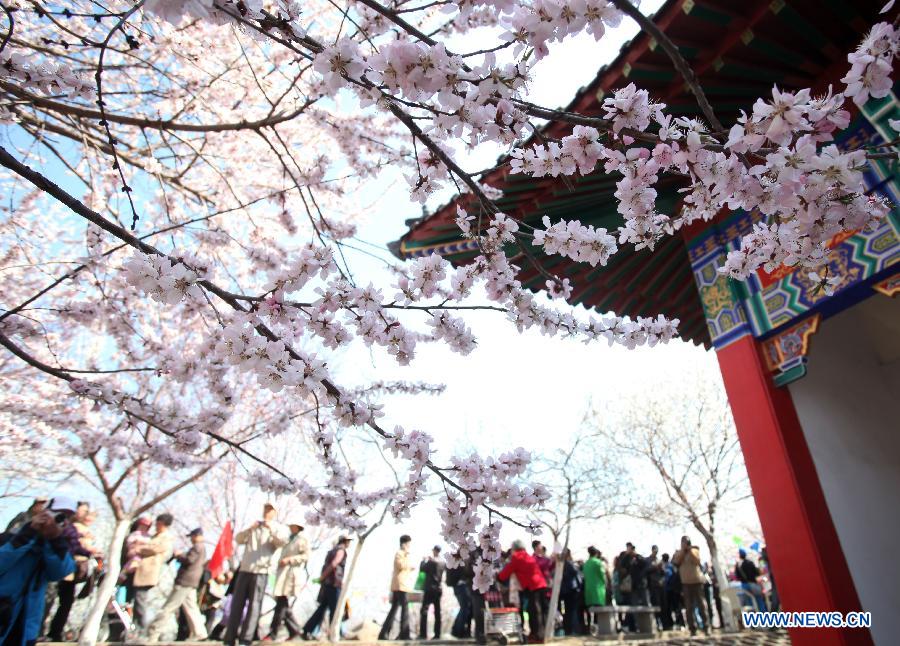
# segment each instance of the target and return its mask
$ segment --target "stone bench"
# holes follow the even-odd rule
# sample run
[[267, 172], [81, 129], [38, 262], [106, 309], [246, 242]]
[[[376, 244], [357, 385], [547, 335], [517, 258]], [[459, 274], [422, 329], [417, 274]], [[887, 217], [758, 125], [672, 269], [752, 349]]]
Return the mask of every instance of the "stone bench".
[[591, 606], [587, 608], [592, 621], [591, 634], [598, 637], [613, 637], [617, 636], [616, 627], [616, 618], [617, 614], [630, 613], [634, 615], [637, 632], [633, 634], [636, 638], [656, 635], [656, 627], [654, 614], [661, 610], [656, 606]]

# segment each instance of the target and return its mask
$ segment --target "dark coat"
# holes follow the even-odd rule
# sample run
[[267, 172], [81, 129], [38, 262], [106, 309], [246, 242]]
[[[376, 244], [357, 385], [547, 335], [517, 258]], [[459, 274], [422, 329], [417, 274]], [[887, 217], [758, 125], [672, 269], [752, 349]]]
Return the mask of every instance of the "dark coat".
[[320, 580], [323, 585], [327, 585], [335, 587], [342, 587], [345, 566], [347, 558], [347, 552], [345, 548], [340, 546], [336, 546], [327, 553], [320, 576]]
[[579, 591], [583, 586], [583, 579], [581, 573], [570, 560], [564, 562], [560, 589], [562, 593], [575, 592]]
[[190, 550], [184, 555], [177, 557], [180, 566], [174, 581], [175, 585], [195, 588], [199, 587], [205, 564], [205, 547], [201, 544], [193, 544]]
[[642, 556], [636, 552], [630, 555], [626, 553], [626, 561], [623, 567], [627, 569], [627, 573], [631, 576], [632, 590], [639, 590], [647, 588], [646, 572], [647, 574], [647, 560]]
[[425, 574], [424, 581], [424, 591], [440, 594], [445, 567], [444, 562], [437, 558], [429, 557], [420, 563], [420, 571]]
[[459, 584], [467, 585], [471, 585], [474, 577], [473, 564], [471, 559], [463, 564], [454, 568], [447, 568], [445, 579], [446, 585], [450, 587], [454, 587]]
[[735, 575], [742, 583], [755, 583], [760, 575], [759, 570], [753, 562], [745, 558], [740, 561], [735, 568]]

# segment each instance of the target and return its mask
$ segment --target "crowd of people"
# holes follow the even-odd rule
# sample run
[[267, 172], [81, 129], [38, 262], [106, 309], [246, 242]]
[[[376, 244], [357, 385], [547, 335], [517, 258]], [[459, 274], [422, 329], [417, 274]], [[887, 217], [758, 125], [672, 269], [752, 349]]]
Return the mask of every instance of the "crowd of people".
[[[417, 638], [425, 641], [431, 612], [433, 639], [442, 639], [442, 597], [445, 587], [450, 589], [459, 605], [449, 633], [456, 638], [486, 642], [485, 609], [499, 606], [516, 608], [530, 642], [542, 643], [548, 622], [554, 622], [551, 633], [587, 634], [598, 608], [615, 605], [618, 630], [636, 631], [634, 612], [639, 608], [652, 611], [659, 631], [686, 627], [693, 634], [713, 628], [713, 608], [722, 619], [716, 578], [686, 535], [672, 557], [652, 546], [649, 556], [642, 556], [630, 542], [610, 563], [596, 547], [589, 547], [583, 559], [576, 560], [568, 549], [554, 560], [540, 541], [532, 541], [530, 552], [522, 541], [515, 541], [498, 564], [497, 582], [484, 594], [474, 587], [474, 559], [455, 567], [447, 567], [438, 545], [423, 560], [412, 559], [412, 537], [403, 534], [394, 557], [390, 587], [390, 608], [380, 628], [379, 639], [412, 640], [409, 611], [411, 592], [421, 594]], [[180, 639], [221, 641], [230, 646], [278, 640], [283, 626], [288, 639], [312, 640], [329, 632], [339, 605], [351, 538], [342, 536], [327, 553], [319, 575], [316, 607], [302, 626], [293, 613], [293, 601], [306, 585], [310, 546], [300, 522], [279, 523], [274, 505], [265, 503], [261, 519], [234, 534], [234, 542], [243, 549], [233, 572], [220, 560], [208, 559], [202, 528], [186, 533], [187, 548], [179, 551], [170, 513], [135, 519], [122, 549], [114, 608], [133, 635], [148, 643], [157, 642], [175, 618]], [[59, 496], [36, 499], [28, 509], [15, 516], [0, 538], [0, 643], [20, 646], [75, 637], [75, 631], [66, 632], [78, 584], [80, 599], [88, 596], [109, 570], [90, 530], [96, 516], [88, 503]], [[773, 583], [766, 593], [759, 582], [770, 582], [742, 548], [729, 578], [763, 610], [778, 607]], [[154, 614], [151, 608], [165, 565], [177, 561], [177, 573], [163, 604]], [[272, 574], [274, 604], [267, 632], [261, 626], [263, 603]], [[550, 609], [553, 581], [561, 565], [558, 608]], [[349, 616], [349, 605], [344, 603], [339, 624]]]
[[[128, 608], [127, 622], [142, 642], [156, 643], [175, 615], [178, 619], [179, 639], [199, 640], [214, 639], [229, 644], [248, 644], [259, 638], [260, 615], [271, 572], [275, 572], [275, 606], [266, 639], [275, 640], [283, 623], [290, 637], [305, 636], [309, 639], [322, 621], [325, 609], [334, 611], [343, 574], [349, 540], [342, 537], [326, 559], [321, 578], [320, 606], [302, 629], [290, 610], [290, 601], [305, 584], [305, 566], [310, 550], [300, 522], [278, 523], [274, 505], [265, 504], [261, 520], [236, 533], [233, 541], [243, 549], [237, 569], [213, 568], [207, 557], [203, 529], [195, 528], [186, 535], [189, 548], [177, 551], [172, 514], [162, 513], [152, 521], [144, 516], [135, 520], [123, 545], [115, 605]], [[94, 538], [89, 528], [95, 516], [86, 502], [76, 502], [65, 496], [35, 499], [30, 508], [15, 516], [0, 537], [0, 644], [26, 646], [41, 641], [65, 641], [75, 634], [65, 632], [77, 585], [83, 583], [79, 597], [87, 597], [109, 570], [102, 553], [93, 546]], [[179, 565], [172, 586], [161, 608], [154, 613], [150, 607], [164, 567], [174, 561]], [[57, 608], [51, 619], [48, 615], [54, 604]]]
[[[558, 607], [551, 613], [552, 587], [557, 563], [547, 555], [546, 547], [538, 540], [532, 541], [530, 553], [522, 541], [514, 541], [509, 551], [503, 554], [494, 589], [484, 594], [473, 588], [474, 571], [471, 563], [446, 569], [439, 546], [416, 567], [410, 556], [411, 536], [403, 535], [393, 561], [390, 608], [381, 628], [379, 640], [391, 639], [394, 622], [399, 611], [399, 629], [394, 639], [411, 640], [409, 616], [409, 594], [414, 591], [413, 576], [418, 569], [418, 589], [422, 591], [418, 636], [419, 640], [426, 640], [429, 611], [434, 610], [433, 639], [441, 638], [441, 598], [444, 585], [452, 589], [459, 606], [451, 631], [453, 637], [464, 639], [474, 636], [478, 644], [485, 641], [484, 609], [496, 598], [495, 605], [517, 607], [523, 620], [527, 614], [528, 638], [531, 643], [543, 643], [547, 621], [554, 621], [553, 634], [577, 635], [590, 633], [594, 608], [615, 605], [623, 610], [617, 614], [617, 628], [623, 632], [637, 632], [633, 609], [650, 608], [659, 631], [687, 628], [693, 636], [701, 629], [708, 635], [713, 626], [714, 611], [722, 628], [722, 608], [717, 581], [708, 563], [702, 561], [699, 548], [685, 535], [672, 557], [654, 545], [647, 557], [638, 553], [634, 545], [628, 542], [624, 551], [614, 557], [611, 565], [598, 549], [589, 546], [585, 559], [576, 561], [569, 549], [563, 550], [559, 563], [562, 567]], [[777, 594], [769, 571], [766, 578], [769, 583], [768, 600], [761, 584], [763, 573], [741, 548], [735, 569], [725, 576], [732, 584], [754, 600], [759, 610], [778, 609]], [[760, 556], [767, 561], [764, 547]]]

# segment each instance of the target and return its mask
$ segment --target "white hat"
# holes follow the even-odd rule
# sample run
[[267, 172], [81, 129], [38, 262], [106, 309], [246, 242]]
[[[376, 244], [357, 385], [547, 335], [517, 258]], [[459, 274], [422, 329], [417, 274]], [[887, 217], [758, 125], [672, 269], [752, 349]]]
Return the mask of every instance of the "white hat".
[[67, 496], [61, 495], [57, 496], [52, 496], [46, 510], [53, 512], [69, 512], [74, 513], [77, 508], [77, 504], [75, 500]]

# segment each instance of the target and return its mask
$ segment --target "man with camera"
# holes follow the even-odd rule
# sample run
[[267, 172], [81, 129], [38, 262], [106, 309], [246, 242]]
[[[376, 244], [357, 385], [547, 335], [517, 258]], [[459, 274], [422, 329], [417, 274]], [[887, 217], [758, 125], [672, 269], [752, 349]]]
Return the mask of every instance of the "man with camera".
[[[263, 518], [235, 535], [236, 543], [245, 547], [234, 584], [228, 625], [223, 642], [229, 646], [234, 646], [236, 639], [243, 645], [252, 643], [257, 629], [269, 574], [275, 552], [288, 542], [289, 534], [288, 529], [276, 520], [277, 511], [272, 504], [266, 503], [263, 508]], [[243, 622], [241, 610], [246, 603], [247, 609]]]
[[0, 547], [0, 643], [10, 646], [29, 646], [35, 643], [41, 627], [47, 583], [57, 581], [72, 573], [75, 568], [68, 539], [64, 535], [64, 529], [70, 522], [76, 508], [75, 501], [63, 496], [58, 496], [51, 499], [43, 509], [34, 514], [29, 523], [23, 526], [14, 534], [4, 534], [5, 541]]

